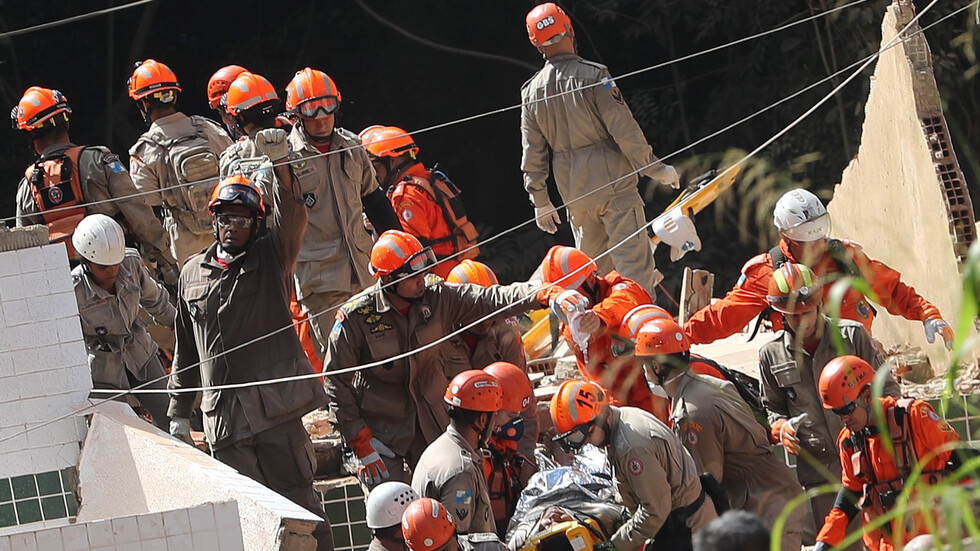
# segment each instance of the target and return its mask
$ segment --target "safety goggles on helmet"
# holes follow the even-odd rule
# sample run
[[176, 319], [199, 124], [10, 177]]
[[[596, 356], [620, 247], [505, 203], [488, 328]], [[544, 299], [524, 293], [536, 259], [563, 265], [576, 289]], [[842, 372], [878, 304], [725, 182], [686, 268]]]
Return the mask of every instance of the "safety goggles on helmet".
[[566, 432], [558, 435], [553, 438], [554, 442], [558, 443], [561, 448], [567, 453], [571, 453], [579, 450], [585, 445], [586, 441], [591, 433], [595, 423], [594, 419], [587, 423], [581, 424]]
[[831, 220], [829, 214], [826, 212], [808, 220], [803, 221], [796, 225], [780, 231], [786, 238], [792, 241], [804, 243], [817, 241], [828, 236], [831, 228]]
[[437, 264], [437, 259], [431, 247], [425, 247], [424, 249], [410, 256], [402, 267], [391, 272], [390, 276], [398, 278], [416, 275], [427, 271]]
[[835, 414], [839, 416], [844, 416], [849, 415], [854, 412], [857, 406], [857, 402], [852, 401], [846, 405], [839, 408], [833, 408], [832, 411]]
[[222, 205], [227, 204], [236, 204], [245, 206], [255, 211], [258, 216], [263, 216], [262, 198], [255, 189], [245, 185], [224, 185], [219, 188], [216, 195], [209, 204], [209, 209], [213, 212]]
[[295, 113], [302, 117], [311, 119], [324, 117], [332, 115], [338, 111], [340, 106], [340, 100], [335, 96], [326, 96], [324, 97], [316, 98], [305, 101], [296, 106]]

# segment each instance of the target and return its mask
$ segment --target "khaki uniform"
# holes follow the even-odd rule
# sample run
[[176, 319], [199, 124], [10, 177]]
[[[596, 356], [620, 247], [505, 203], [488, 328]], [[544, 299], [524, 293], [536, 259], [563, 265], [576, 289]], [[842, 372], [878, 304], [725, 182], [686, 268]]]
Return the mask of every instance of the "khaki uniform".
[[[94, 283], [82, 265], [76, 266], [71, 273], [94, 387], [101, 389], [129, 389], [140, 384], [166, 375], [157, 353], [158, 347], [146, 330], [146, 323], [139, 316], [140, 308], [145, 309], [159, 324], [169, 327], [173, 326], [176, 309], [170, 302], [168, 291], [152, 279], [135, 249], [127, 249], [116, 279], [114, 295]], [[149, 411], [156, 426], [166, 431], [169, 425], [167, 414], [168, 397], [164, 394], [140, 394], [135, 396], [142, 406]], [[165, 378], [147, 388], [166, 388]]]
[[207, 140], [216, 162], [221, 153], [231, 145], [232, 141], [221, 127], [209, 119], [199, 116], [189, 116], [179, 112], [156, 119], [130, 150], [130, 171], [135, 187], [141, 191], [158, 190], [163, 192], [142, 196], [151, 207], [164, 207], [165, 218], [164, 223], [169, 233], [173, 253], [181, 265], [192, 255], [200, 252], [209, 247], [215, 240], [210, 215], [205, 207], [194, 212], [184, 206], [191, 203], [207, 202], [207, 198], [217, 182], [212, 181], [202, 185], [172, 189], [172, 186], [179, 185], [174, 170], [169, 166], [168, 152], [163, 143], [186, 136], [194, 136], [199, 130]]
[[341, 435], [349, 443], [366, 427], [382, 442], [399, 456], [393, 459], [383, 457], [393, 478], [398, 479], [404, 458], [413, 466], [422, 449], [444, 432], [447, 418], [443, 398], [447, 382], [445, 374], [439, 367], [440, 348], [436, 346], [376, 367], [339, 375], [329, 375], [332, 371], [385, 359], [432, 343], [456, 329], [508, 305], [498, 317], [505, 317], [536, 308], [534, 284], [520, 283], [507, 286], [445, 285], [441, 278], [428, 274], [426, 294], [412, 305], [406, 316], [393, 309], [378, 284], [363, 295], [356, 297], [339, 309], [330, 335], [325, 365], [326, 387]]
[[[463, 371], [473, 369], [482, 369], [492, 363], [501, 361], [512, 363], [526, 372], [526, 354], [519, 330], [510, 320], [494, 321], [488, 334], [478, 339], [472, 350], [461, 335], [457, 335], [442, 345], [441, 357], [445, 379], [444, 389], [452, 378]], [[519, 442], [518, 451], [527, 457], [532, 457], [539, 433], [539, 422], [536, 410], [536, 403], [533, 399], [521, 415], [524, 422], [524, 434]], [[444, 410], [440, 410], [443, 414], [443, 425], [448, 424], [448, 415]]]
[[[806, 490], [828, 483], [836, 483], [842, 470], [835, 440], [843, 427], [839, 416], [823, 408], [818, 389], [819, 375], [825, 365], [838, 355], [831, 333], [830, 319], [825, 317], [826, 326], [822, 339], [813, 354], [795, 348], [792, 334], [785, 330], [760, 349], [760, 371], [762, 400], [769, 413], [770, 422], [807, 413], [808, 417], [798, 429], [797, 435], [801, 443], [801, 453], [796, 463], [797, 478]], [[883, 365], [883, 358], [861, 323], [842, 319], [839, 326], [845, 349], [842, 353], [861, 357], [877, 370]], [[832, 507], [835, 496], [830, 493], [810, 499], [815, 526], [820, 526]], [[886, 396], [900, 396], [902, 391], [889, 372], [883, 389]], [[828, 471], [834, 478], [829, 481], [825, 476]]]
[[[624, 176], [647, 165], [652, 165], [657, 159], [605, 66], [585, 60], [573, 53], [549, 57], [542, 69], [522, 87], [521, 133], [523, 150], [522, 164], [525, 186], [533, 205], [540, 207], [549, 203], [546, 181], [549, 173], [549, 149], [553, 158], [551, 169], [563, 202], [576, 201], [567, 207], [576, 246], [593, 258], [639, 229], [646, 222], [641, 198], [637, 189], [638, 175]], [[642, 232], [598, 261], [600, 274], [615, 269], [653, 293], [656, 282], [651, 242]], [[658, 164], [642, 170], [640, 174], [658, 178], [665, 165]], [[613, 181], [617, 182], [584, 198], [590, 192]], [[544, 97], [565, 94], [542, 101]]]
[[473, 533], [457, 535], [458, 541], [462, 551], [507, 551], [507, 547], [499, 540], [496, 533], [487, 532], [481, 533]]
[[460, 433], [451, 424], [443, 434], [428, 446], [422, 454], [413, 473], [412, 487], [420, 496], [438, 500], [455, 516], [457, 533], [463, 534], [481, 532], [495, 533], [496, 527], [486, 480], [484, 476], [482, 452], [473, 449]]
[[329, 310], [340, 306], [352, 296], [373, 284], [374, 280], [368, 269], [373, 239], [364, 227], [362, 198], [378, 189], [375, 172], [365, 151], [359, 145], [357, 136], [342, 128], [335, 128], [330, 147], [331, 151], [353, 148], [339, 153], [324, 156], [308, 142], [300, 125], [295, 125], [289, 135], [293, 175], [299, 183], [308, 212], [309, 222], [297, 264], [295, 277], [297, 296], [310, 320], [314, 336], [318, 343], [316, 350], [319, 356], [323, 357], [334, 316]]
[[[769, 528], [790, 501], [803, 493], [801, 486], [794, 480], [791, 471], [773, 452], [766, 430], [758, 422], [731, 382], [697, 375], [688, 370], [666, 388], [672, 400], [671, 422], [674, 432], [693, 457], [699, 472], [709, 472], [725, 487], [732, 509], [744, 510], [758, 515]], [[796, 506], [783, 528], [781, 550], [800, 550], [805, 507]]]
[[651, 414], [637, 408], [609, 406], [609, 435], [608, 458], [613, 467], [619, 493], [632, 516], [609, 538], [618, 551], [631, 551], [642, 548], [646, 540], [655, 538], [673, 512], [692, 505], [701, 500], [702, 504], [685, 519], [685, 525], [694, 533], [718, 516], [711, 499], [704, 494], [695, 462], [670, 429]]
[[259, 188], [267, 208], [273, 204], [271, 199], [275, 185], [278, 181], [271, 160], [263, 153], [259, 152], [250, 136], [243, 136], [231, 144], [222, 152], [219, 160], [220, 176], [224, 178], [237, 173], [245, 175]]
[[[126, 168], [115, 154], [104, 146], [89, 146], [80, 154], [78, 170], [84, 202], [89, 203], [114, 199], [113, 201], [85, 206], [87, 215], [104, 214], [113, 218], [122, 224], [126, 233], [134, 235], [138, 240], [155, 248], [166, 256], [170, 255], [168, 237], [163, 227], [143, 197], [119, 200], [138, 192]], [[43, 225], [44, 221], [41, 210], [35, 202], [27, 179], [22, 177], [17, 192], [17, 226]], [[65, 151], [75, 145], [69, 142], [50, 146], [41, 153], [45, 156]], [[174, 264], [174, 259], [166, 258], [169, 263]]]

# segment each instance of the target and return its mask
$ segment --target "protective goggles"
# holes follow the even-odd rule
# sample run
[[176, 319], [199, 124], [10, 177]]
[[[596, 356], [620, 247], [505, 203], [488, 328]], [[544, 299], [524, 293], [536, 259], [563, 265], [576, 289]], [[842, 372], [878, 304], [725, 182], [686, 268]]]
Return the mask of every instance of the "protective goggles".
[[244, 228], [249, 227], [254, 223], [255, 219], [254, 217], [244, 216], [237, 216], [225, 214], [218, 214], [216, 218], [218, 225], [222, 227], [229, 227], [233, 226], [241, 229]]
[[403, 266], [398, 269], [391, 272], [390, 276], [398, 278], [411, 276], [428, 271], [437, 263], [437, 259], [431, 247], [425, 247], [424, 249], [410, 256]]
[[308, 100], [301, 103], [294, 109], [295, 113], [302, 117], [311, 119], [324, 117], [332, 115], [338, 111], [340, 106], [340, 102], [336, 96], [325, 96]]
[[580, 450], [584, 445], [592, 431], [595, 420], [577, 426], [562, 434], [557, 435], [552, 439], [567, 453], [571, 453]]
[[258, 192], [250, 187], [245, 185], [237, 184], [239, 185], [227, 185], [222, 187], [215, 198], [211, 202], [213, 208], [218, 205], [223, 204], [239, 204], [255, 210], [261, 216], [263, 213], [262, 199]]
[[851, 402], [846, 405], [839, 408], [833, 408], [832, 411], [835, 414], [839, 416], [844, 416], [849, 415], [854, 412], [857, 406], [857, 402]]

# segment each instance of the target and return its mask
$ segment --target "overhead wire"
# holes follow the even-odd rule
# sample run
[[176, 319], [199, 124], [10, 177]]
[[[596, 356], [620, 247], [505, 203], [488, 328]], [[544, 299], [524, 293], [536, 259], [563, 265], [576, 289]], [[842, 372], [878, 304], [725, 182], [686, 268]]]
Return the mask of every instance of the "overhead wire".
[[[818, 13], [795, 22], [789, 23], [726, 43], [616, 76], [613, 80], [621, 80], [724, 49], [729, 47], [777, 33], [795, 26], [810, 22], [833, 14], [845, 9], [858, 6], [871, 0], [854, 0], [856, 1]], [[519, 109], [523, 106], [550, 100], [605, 84], [600, 81], [568, 89], [558, 93], [528, 100], [521, 103], [491, 110], [428, 126], [409, 132], [410, 135], [417, 135]], [[221, 180], [220, 176], [157, 189], [146, 190], [120, 197], [112, 197], [96, 201], [76, 204], [72, 206], [45, 210], [49, 214], [85, 207], [128, 200], [179, 188], [216, 183]], [[326, 152], [303, 156], [304, 161], [342, 153], [363, 148], [360, 144], [348, 147], [333, 149]], [[0, 224], [17, 220], [17, 216], [0, 218]], [[295, 160], [285, 160], [271, 165], [272, 167], [288, 165]], [[30, 213], [23, 217], [40, 216], [40, 213]]]
[[71, 23], [118, 11], [129, 9], [141, 5], [156, 1], [158, 0], [138, 0], [133, 2], [118, 6], [111, 7], [57, 20], [28, 27], [0, 33], [0, 39], [14, 37]]
[[[920, 29], [907, 37], [903, 36], [912, 25], [936, 4], [939, 0], [933, 0], [908, 23], [887, 44], [865, 60], [858, 69], [826, 95], [813, 106], [779, 132], [735, 163], [731, 165], [715, 176], [715, 180], [720, 178], [755, 155], [804, 120], [835, 95], [846, 85], [855, 78], [875, 59], [883, 52], [912, 37], [919, 34], [970, 7], [970, 5], [965, 6], [941, 18], [935, 22]], [[69, 414], [29, 427], [22, 431], [1, 439], [0, 442], [6, 441], [55, 422], [79, 415], [105, 402], [140, 392], [147, 392], [148, 389], [140, 389], [170, 376], [166, 375], [139, 385], [133, 389], [118, 392], [110, 398], [99, 400]], [[498, 313], [491, 313], [485, 317], [446, 336], [441, 339], [423, 347], [405, 352], [404, 357], [419, 352], [440, 343], [453, 336], [468, 329], [476, 324], [496, 316]], [[289, 380], [296, 380], [308, 378], [320, 377], [326, 374], [314, 373], [290, 378], [283, 378], [274, 380], [258, 381], [247, 383], [248, 386], [255, 386], [259, 384], [275, 384]], [[600, 258], [610, 253], [610, 251], [643, 232], [654, 222], [650, 221], [622, 241], [595, 257]], [[369, 368], [374, 366], [367, 364], [329, 372], [330, 376]], [[225, 388], [233, 388], [237, 385], [225, 385], [199, 388], [210, 390]], [[245, 343], [222, 353], [226, 354], [258, 341], [262, 338], [249, 343]], [[203, 361], [191, 366], [185, 366], [181, 371], [202, 365]], [[290, 325], [273, 332], [272, 335], [293, 326]], [[393, 358], [389, 358], [377, 365], [393, 361]], [[514, 305], [509, 305], [498, 311], [506, 310]], [[528, 221], [520, 225], [525, 225], [532, 221]], [[173, 393], [173, 390], [167, 390], [168, 393]], [[372, 289], [374, 293], [379, 289]], [[813, 88], [813, 84], [807, 88]], [[804, 92], [802, 90], [795, 95]], [[569, 276], [574, 275], [573, 271]], [[392, 284], [381, 286], [386, 287]]]

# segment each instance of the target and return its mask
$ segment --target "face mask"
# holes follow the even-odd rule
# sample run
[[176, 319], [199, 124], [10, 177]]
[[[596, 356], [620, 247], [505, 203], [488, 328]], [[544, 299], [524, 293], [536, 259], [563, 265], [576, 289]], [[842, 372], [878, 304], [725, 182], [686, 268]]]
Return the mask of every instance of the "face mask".
[[522, 437], [524, 433], [524, 420], [518, 417], [498, 427], [494, 433], [494, 437], [502, 440], [519, 441]]

